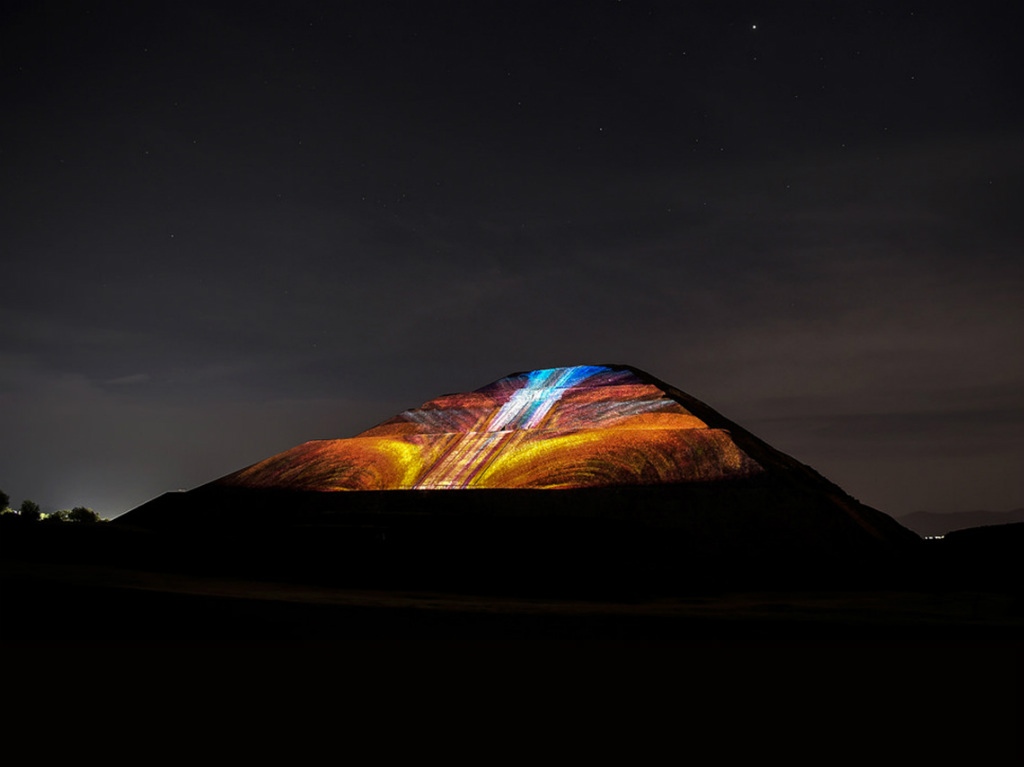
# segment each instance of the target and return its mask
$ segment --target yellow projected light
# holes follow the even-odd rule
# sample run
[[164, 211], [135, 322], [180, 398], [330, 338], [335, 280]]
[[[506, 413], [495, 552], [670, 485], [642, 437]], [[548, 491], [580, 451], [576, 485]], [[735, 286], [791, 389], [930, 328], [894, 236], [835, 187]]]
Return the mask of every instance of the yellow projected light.
[[580, 366], [539, 370], [510, 376], [470, 393], [443, 396], [401, 414], [353, 438], [309, 442], [223, 478], [223, 485], [317, 491], [426, 489], [435, 490], [482, 488], [562, 488], [703, 481], [750, 476], [762, 468], [739, 448], [725, 430], [710, 428], [659, 387], [642, 380], [630, 369], [600, 366]]

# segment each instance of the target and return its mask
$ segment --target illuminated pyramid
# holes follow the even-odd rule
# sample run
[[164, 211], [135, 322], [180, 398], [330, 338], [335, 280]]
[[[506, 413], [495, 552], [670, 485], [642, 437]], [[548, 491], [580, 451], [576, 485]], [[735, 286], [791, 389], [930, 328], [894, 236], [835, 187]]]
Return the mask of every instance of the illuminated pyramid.
[[351, 438], [310, 441], [219, 480], [216, 485], [270, 490], [315, 491], [494, 489], [555, 489], [704, 482], [745, 478], [764, 472], [763, 467], [734, 441], [729, 429], [711, 425], [682, 404], [690, 398], [637, 370], [623, 366], [576, 366], [538, 370], [510, 375], [473, 392], [441, 396]]
[[620, 365], [557, 367], [513, 374], [474, 391], [438, 397], [351, 438], [310, 441], [187, 492], [166, 493], [121, 516], [118, 522], [139, 528], [188, 531], [183, 540], [210, 541], [215, 559], [229, 557], [255, 569], [270, 567], [355, 582], [436, 583], [445, 588], [497, 584], [501, 588], [553, 588], [553, 584], [725, 583], [811, 577], [818, 586], [825, 570], [839, 575], [873, 572], [874, 564], [921, 540], [885, 514], [864, 505], [806, 465], [777, 450], [700, 401], [636, 368]]

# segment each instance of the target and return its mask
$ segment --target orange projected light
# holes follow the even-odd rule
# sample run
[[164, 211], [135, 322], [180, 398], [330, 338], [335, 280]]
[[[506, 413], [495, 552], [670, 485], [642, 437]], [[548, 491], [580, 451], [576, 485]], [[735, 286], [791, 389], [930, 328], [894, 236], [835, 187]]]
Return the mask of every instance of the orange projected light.
[[702, 481], [741, 477], [761, 472], [761, 467], [740, 449], [725, 430], [710, 428], [657, 386], [643, 381], [630, 370], [596, 365], [538, 370], [510, 376], [470, 393], [441, 396], [349, 439], [311, 441], [221, 479], [223, 485], [317, 491], [496, 488], [561, 488]]

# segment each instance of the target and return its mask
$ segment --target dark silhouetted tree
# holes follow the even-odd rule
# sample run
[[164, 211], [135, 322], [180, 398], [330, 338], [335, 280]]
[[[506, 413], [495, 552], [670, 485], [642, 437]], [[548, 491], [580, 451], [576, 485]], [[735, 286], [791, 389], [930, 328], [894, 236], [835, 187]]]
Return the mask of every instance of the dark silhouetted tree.
[[21, 502], [20, 511], [19, 509], [21, 517], [27, 520], [36, 521], [40, 519], [41, 513], [40, 506], [33, 501], [26, 499]]
[[100, 521], [99, 515], [91, 509], [86, 507], [75, 507], [68, 512], [68, 521], [77, 523], [92, 524]]
[[1, 490], [0, 489], [0, 511], [9, 508], [10, 498], [11, 497]]
[[45, 516], [44, 522], [63, 523], [93, 524], [102, 521], [101, 517], [91, 509], [84, 507], [76, 507], [70, 510], [58, 510]]

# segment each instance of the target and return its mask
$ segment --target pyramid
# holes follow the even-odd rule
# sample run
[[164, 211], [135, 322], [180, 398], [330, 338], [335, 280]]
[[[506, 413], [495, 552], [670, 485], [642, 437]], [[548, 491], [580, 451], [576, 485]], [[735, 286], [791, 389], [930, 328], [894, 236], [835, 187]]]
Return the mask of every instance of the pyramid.
[[542, 589], [553, 583], [727, 583], [743, 577], [763, 585], [765, 577], [821, 580], [824, 572], [860, 578], [922, 542], [888, 515], [860, 503], [810, 467], [782, 453], [694, 397], [632, 366], [607, 364], [551, 368], [511, 374], [472, 392], [442, 395], [350, 438], [310, 441], [186, 492], [165, 493], [118, 518], [126, 526], [179, 533], [192, 549], [208, 540], [215, 557], [247, 558], [247, 566], [292, 572], [319, 568], [331, 578], [363, 579], [376, 572], [415, 585], [432, 578], [443, 586], [489, 583], [518, 588], [527, 581]]
[[626, 366], [591, 365], [545, 369], [513, 374], [474, 391], [438, 397], [350, 438], [310, 441], [219, 480], [221, 486], [324, 492], [374, 490], [555, 489], [628, 485], [656, 485], [727, 480], [753, 476], [765, 469], [737, 445], [726, 428], [713, 428], [645, 374]]

